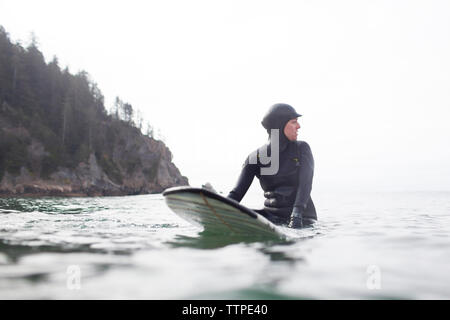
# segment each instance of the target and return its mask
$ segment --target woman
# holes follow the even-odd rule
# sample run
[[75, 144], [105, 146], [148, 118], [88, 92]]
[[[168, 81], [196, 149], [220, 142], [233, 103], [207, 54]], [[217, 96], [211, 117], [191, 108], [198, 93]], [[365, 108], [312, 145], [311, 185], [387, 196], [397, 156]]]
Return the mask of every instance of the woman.
[[249, 155], [244, 164], [237, 183], [233, 190], [229, 193], [228, 197], [240, 202], [250, 186], [255, 176], [259, 179], [265, 197], [264, 208], [256, 211], [264, 216], [275, 224], [289, 224], [289, 227], [298, 228], [314, 222], [317, 218], [315, 208], [310, 195], [312, 186], [314, 167], [314, 162], [310, 147], [305, 141], [297, 141], [297, 131], [300, 127], [296, 119], [302, 115], [297, 113], [293, 107], [287, 104], [276, 104], [271, 106], [263, 119], [262, 124], [269, 134], [270, 142], [266, 144]]

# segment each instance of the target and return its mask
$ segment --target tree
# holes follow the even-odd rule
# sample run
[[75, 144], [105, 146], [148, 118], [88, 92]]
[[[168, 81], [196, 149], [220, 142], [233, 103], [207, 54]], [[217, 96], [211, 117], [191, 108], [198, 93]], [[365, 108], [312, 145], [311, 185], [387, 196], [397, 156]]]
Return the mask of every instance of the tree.
[[62, 144], [64, 145], [65, 143], [67, 127], [68, 117], [69, 119], [71, 108], [70, 97], [68, 96], [66, 96], [64, 100], [63, 106], [62, 119]]
[[123, 106], [123, 112], [124, 116], [123, 120], [128, 123], [132, 125], [134, 125], [133, 120], [133, 109], [132, 105], [128, 103], [124, 103]]
[[153, 128], [150, 124], [151, 123], [147, 122], [146, 135], [149, 137], [153, 138], [154, 133], [154, 129]]

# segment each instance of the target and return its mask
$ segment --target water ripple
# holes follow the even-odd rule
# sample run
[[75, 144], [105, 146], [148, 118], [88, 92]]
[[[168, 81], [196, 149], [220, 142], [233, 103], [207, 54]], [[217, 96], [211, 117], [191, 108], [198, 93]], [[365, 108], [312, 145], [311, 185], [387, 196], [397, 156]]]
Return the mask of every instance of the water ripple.
[[[312, 227], [299, 230], [286, 229], [295, 240], [287, 242], [257, 242], [246, 239], [213, 236], [204, 234], [175, 215], [166, 207], [161, 195], [91, 198], [0, 199], [0, 298], [63, 299], [112, 299], [116, 298], [173, 299], [207, 298], [230, 299], [295, 299], [299, 298], [376, 299], [450, 299], [450, 276], [447, 271], [450, 260], [450, 219], [449, 215], [450, 199], [446, 193], [380, 193], [361, 195], [315, 195], [320, 220]], [[72, 266], [80, 268], [82, 290], [74, 291], [67, 288], [67, 269]], [[380, 272], [380, 290], [368, 289], [368, 269], [372, 265]]]

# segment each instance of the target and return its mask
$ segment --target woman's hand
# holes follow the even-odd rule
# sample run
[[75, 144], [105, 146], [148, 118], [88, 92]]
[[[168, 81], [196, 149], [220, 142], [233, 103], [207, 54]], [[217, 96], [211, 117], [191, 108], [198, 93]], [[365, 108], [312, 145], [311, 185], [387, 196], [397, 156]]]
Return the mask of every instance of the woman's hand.
[[305, 211], [305, 207], [295, 206], [292, 211], [289, 226], [291, 228], [299, 228], [303, 227], [303, 212]]

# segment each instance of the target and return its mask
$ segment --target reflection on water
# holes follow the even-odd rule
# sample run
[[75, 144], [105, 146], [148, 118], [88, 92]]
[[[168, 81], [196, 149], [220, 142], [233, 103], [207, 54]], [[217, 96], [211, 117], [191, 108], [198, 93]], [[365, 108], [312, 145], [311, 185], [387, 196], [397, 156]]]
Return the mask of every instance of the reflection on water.
[[229, 245], [240, 243], [251, 243], [260, 242], [265, 244], [268, 246], [279, 243], [286, 243], [290, 241], [286, 240], [262, 240], [262, 241], [257, 238], [251, 236], [239, 235], [233, 235], [231, 238], [230, 235], [221, 235], [213, 234], [203, 231], [194, 236], [177, 235], [174, 240], [166, 242], [174, 247], [188, 247], [200, 249], [211, 249], [220, 248]]
[[85, 198], [60, 198], [47, 197], [43, 198], [0, 198], [0, 213], [27, 212], [32, 212], [36, 211], [51, 214], [68, 214], [91, 213], [100, 210], [105, 210], [109, 208], [103, 205], [106, 204], [94, 201], [96, 200]]
[[[427, 298], [450, 299], [448, 265], [450, 258], [450, 219], [448, 213], [450, 198], [447, 193], [398, 193], [337, 196], [327, 195], [315, 195], [320, 219], [313, 227], [293, 231], [294, 239], [289, 241], [259, 241], [253, 238], [218, 236], [204, 233], [180, 219], [167, 208], [161, 195], [97, 198], [70, 198], [0, 199], [0, 298], [61, 299], [256, 299], [341, 298], [371, 299], [388, 298]], [[381, 288], [375, 291], [367, 288], [369, 266], [376, 266], [380, 270]], [[81, 290], [71, 290], [67, 287], [68, 271], [73, 266], [80, 269]]]
[[[260, 244], [258, 251], [268, 256], [271, 261], [300, 261], [304, 258], [299, 258], [295, 259], [285, 254], [282, 249], [285, 246], [293, 245], [297, 241], [301, 241], [300, 239], [294, 240], [281, 240], [259, 241], [251, 237], [239, 236], [234, 236], [231, 238], [224, 235], [220, 235], [210, 234], [206, 232], [200, 232], [194, 236], [178, 235], [172, 240], [167, 242], [167, 244], [175, 248], [180, 247], [186, 247], [198, 249], [216, 249], [235, 244]], [[313, 236], [307, 237], [312, 238]]]
[[3, 253], [5, 259], [9, 260], [10, 262], [17, 263], [20, 259], [22, 257], [33, 254], [44, 253], [71, 253], [82, 252], [101, 253], [105, 252], [101, 250], [95, 250], [91, 248], [87, 244], [74, 247], [53, 246], [49, 245], [35, 246], [16, 244], [8, 244], [8, 242], [3, 239], [0, 243], [0, 252]]

